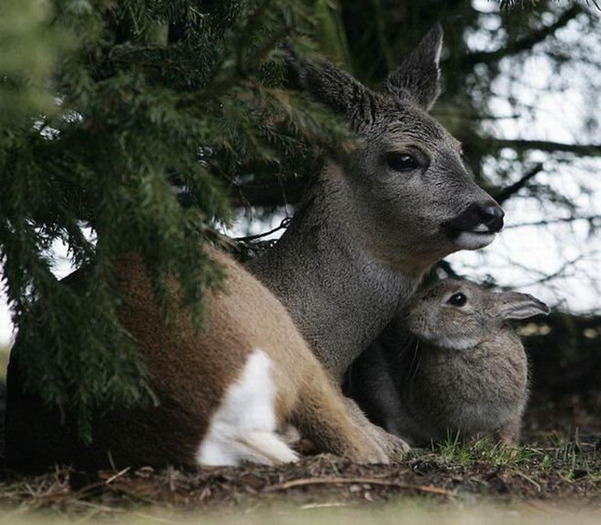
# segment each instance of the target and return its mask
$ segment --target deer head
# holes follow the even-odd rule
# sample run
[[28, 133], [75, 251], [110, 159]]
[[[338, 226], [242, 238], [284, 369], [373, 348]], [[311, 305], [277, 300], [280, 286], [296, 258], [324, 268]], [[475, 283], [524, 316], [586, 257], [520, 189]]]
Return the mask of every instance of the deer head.
[[461, 145], [428, 112], [440, 92], [439, 60], [442, 44], [442, 29], [437, 24], [422, 40], [397, 69], [390, 73], [380, 93], [369, 89], [347, 73], [327, 61], [306, 61], [297, 68], [301, 82], [314, 98], [344, 117], [359, 139], [359, 146], [343, 159], [330, 164], [326, 172], [331, 181], [335, 180], [337, 206], [352, 233], [369, 253], [388, 267], [401, 272], [420, 272], [446, 255], [461, 249], [475, 250], [490, 244], [503, 226], [503, 211], [495, 201], [475, 183], [462, 162]]

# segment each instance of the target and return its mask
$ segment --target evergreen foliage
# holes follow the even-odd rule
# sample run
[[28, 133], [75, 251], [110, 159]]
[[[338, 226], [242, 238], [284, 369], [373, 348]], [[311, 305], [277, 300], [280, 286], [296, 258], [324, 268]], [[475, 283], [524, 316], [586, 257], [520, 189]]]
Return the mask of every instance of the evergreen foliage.
[[[134, 345], [118, 321], [119, 291], [112, 270], [118, 259], [131, 250], [141, 254], [152, 276], [157, 298], [165, 308], [170, 302], [165, 276], [175, 276], [197, 320], [201, 320], [203, 291], [219, 283], [221, 272], [206, 257], [202, 245], [213, 235], [215, 223], [229, 219], [228, 193], [240, 180], [297, 171], [297, 166], [312, 154], [309, 145], [337, 141], [340, 129], [318, 106], [283, 86], [285, 78], [280, 42], [297, 34], [307, 36], [313, 27], [306, 5], [296, 0], [153, 1], [53, 0], [42, 15], [32, 14], [39, 1], [5, 3], [1, 24], [15, 23], [15, 35], [0, 41], [0, 67], [4, 104], [17, 107], [0, 136], [0, 256], [3, 280], [18, 329], [19, 359], [28, 373], [28, 386], [34, 385], [47, 401], [74, 409], [80, 414], [80, 428], [87, 436], [90, 409], [123, 406], [152, 398], [142, 365], [136, 359]], [[61, 282], [53, 275], [53, 242], [64, 242], [79, 275]], [[32, 42], [20, 63], [15, 61], [14, 48], [25, 41]], [[176, 187], [185, 195], [189, 206], [180, 205]]]

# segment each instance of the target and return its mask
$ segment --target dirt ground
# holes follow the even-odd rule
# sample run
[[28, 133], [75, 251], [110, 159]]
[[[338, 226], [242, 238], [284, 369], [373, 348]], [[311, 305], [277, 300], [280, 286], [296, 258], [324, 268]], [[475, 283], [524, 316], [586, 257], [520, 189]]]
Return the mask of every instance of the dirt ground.
[[590, 510], [601, 510], [601, 422], [599, 416], [601, 391], [582, 397], [575, 395], [556, 401], [534, 399], [525, 419], [523, 446], [513, 451], [500, 448], [485, 440], [463, 445], [451, 442], [429, 449], [416, 449], [398, 465], [359, 466], [331, 456], [320, 455], [306, 458], [297, 465], [274, 468], [256, 467], [203, 469], [197, 472], [184, 472], [173, 469], [157, 472], [150, 469], [89, 474], [59, 469], [45, 476], [25, 477], [4, 471], [1, 478], [0, 507], [4, 509], [40, 509], [79, 514], [94, 508], [110, 513], [112, 509], [139, 508], [147, 506], [222, 512], [226, 510], [267, 509], [282, 502], [299, 506], [361, 505], [415, 499], [430, 504], [460, 504], [475, 505], [491, 501], [496, 504], [517, 503], [548, 509], [569, 506], [585, 507]]

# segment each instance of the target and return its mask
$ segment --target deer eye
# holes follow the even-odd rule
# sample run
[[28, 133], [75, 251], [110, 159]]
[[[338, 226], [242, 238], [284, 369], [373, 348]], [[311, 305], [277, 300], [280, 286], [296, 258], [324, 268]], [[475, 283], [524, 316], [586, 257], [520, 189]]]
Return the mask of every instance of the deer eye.
[[447, 302], [453, 306], [459, 307], [463, 307], [467, 302], [467, 298], [464, 294], [459, 292], [454, 294], [449, 298]]
[[412, 155], [405, 153], [390, 152], [386, 154], [386, 161], [389, 167], [395, 171], [404, 172], [413, 170], [419, 167], [419, 164], [415, 157]]

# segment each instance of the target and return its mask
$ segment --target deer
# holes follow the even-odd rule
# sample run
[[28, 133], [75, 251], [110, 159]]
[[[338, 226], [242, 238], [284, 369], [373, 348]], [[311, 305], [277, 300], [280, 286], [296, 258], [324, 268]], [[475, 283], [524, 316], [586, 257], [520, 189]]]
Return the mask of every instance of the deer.
[[[180, 306], [171, 316], [182, 329], [175, 332], [159, 318], [143, 265], [130, 258], [114, 269], [123, 286], [124, 307], [120, 320], [136, 341], [140, 357], [150, 372], [151, 385], [160, 402], [157, 407], [109, 412], [95, 421], [92, 445], [84, 446], [78, 441], [73, 420], [44, 405], [37, 395], [22, 391], [18, 340], [11, 356], [7, 380], [6, 459], [9, 466], [22, 470], [58, 462], [74, 462], [85, 467], [153, 465], [200, 465], [213, 462], [201, 450], [213, 431], [212, 423], [231, 419], [219, 417], [224, 406], [235, 411], [234, 432], [216, 436], [210, 443], [221, 443], [214, 456], [227, 463], [262, 459], [266, 463], [293, 461], [293, 454], [275, 433], [280, 426], [291, 422], [303, 434], [327, 450], [361, 462], [383, 462], [397, 460], [408, 448], [403, 441], [369, 422], [356, 404], [341, 395], [340, 382], [349, 364], [372, 342], [413, 293], [427, 270], [443, 256], [461, 249], [478, 249], [490, 244], [503, 225], [503, 211], [491, 197], [475, 183], [462, 164], [460, 144], [427, 112], [438, 96], [442, 29], [436, 25], [385, 82], [383, 91], [376, 93], [328, 61], [310, 60], [297, 64], [298, 77], [309, 94], [346, 119], [361, 144], [353, 151], [326, 160], [289, 227], [274, 248], [242, 269], [223, 259], [232, 280], [225, 287], [235, 302], [248, 305], [237, 317], [229, 315], [224, 296], [210, 299], [208, 332], [193, 337], [185, 307]], [[249, 375], [259, 384], [270, 378], [270, 385], [256, 403], [270, 407], [268, 420], [250, 442], [240, 439], [258, 414], [244, 408], [250, 396], [237, 394]], [[273, 320], [267, 325], [258, 322], [254, 331], [248, 327], [258, 320], [254, 313]], [[272, 333], [281, 324], [293, 340]], [[266, 441], [261, 454], [250, 455], [249, 450]], [[324, 405], [317, 405], [315, 390], [320, 392]], [[244, 291], [245, 282], [253, 291]], [[219, 334], [218, 323], [226, 334]]]
[[[299, 457], [281, 435], [291, 425], [320, 449], [360, 463], [389, 463], [385, 452], [354, 419], [336, 385], [309, 348], [281, 302], [243, 267], [220, 251], [209, 249], [209, 255], [225, 269], [226, 277], [221, 288], [206, 293], [206, 317], [202, 329], [197, 329], [175, 283], [169, 283], [178, 308], [172, 322], [167, 321], [153, 293], [148, 272], [140, 257], [128, 255], [116, 267], [123, 302], [120, 308], [120, 320], [136, 341], [140, 356], [149, 374], [159, 404], [106, 412], [94, 417], [92, 441], [86, 445], [77, 438], [75, 417], [68, 413], [64, 423], [59, 409], [45, 406], [35, 392], [22, 391], [18, 339], [9, 366], [6, 429], [6, 460], [8, 468], [35, 473], [56, 464], [69, 464], [87, 470], [149, 466], [164, 467], [171, 465], [186, 467], [237, 465], [250, 462], [273, 466], [298, 461]], [[80, 270], [67, 277], [67, 284], [76, 288], [81, 275]]]
[[[440, 25], [435, 25], [387, 78], [379, 92], [366, 87], [349, 74], [327, 61], [318, 60], [298, 62], [296, 68], [300, 83], [311, 96], [344, 119], [358, 138], [359, 145], [351, 152], [328, 158], [301, 202], [289, 226], [274, 247], [246, 265], [282, 301], [317, 357], [340, 385], [350, 364], [368, 349], [411, 298], [425, 275], [442, 258], [459, 250], [476, 250], [489, 245], [503, 226], [504, 212], [492, 197], [477, 185], [463, 164], [461, 144], [428, 113], [440, 93], [440, 59], [443, 35]], [[361, 411], [349, 400], [358, 420], [363, 417]]]

